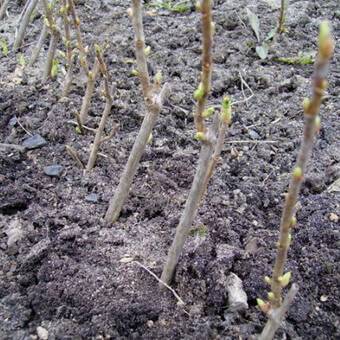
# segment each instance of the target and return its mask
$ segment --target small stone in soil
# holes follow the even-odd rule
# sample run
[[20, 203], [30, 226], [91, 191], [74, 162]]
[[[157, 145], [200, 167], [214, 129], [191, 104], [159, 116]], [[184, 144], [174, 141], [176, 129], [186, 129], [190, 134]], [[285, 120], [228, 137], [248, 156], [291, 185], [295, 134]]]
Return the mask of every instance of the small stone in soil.
[[259, 140], [261, 138], [259, 134], [255, 131], [253, 130], [249, 130], [249, 132], [248, 132], [251, 139], [254, 140]]
[[47, 141], [42, 137], [38, 134], [36, 135], [30, 136], [29, 138], [25, 139], [22, 145], [26, 148], [26, 149], [31, 150], [43, 147], [43, 146], [47, 145]]
[[333, 222], [337, 223], [339, 221], [339, 217], [338, 215], [334, 213], [330, 213], [329, 215], [329, 219], [332, 223]]
[[15, 116], [11, 118], [9, 122], [9, 126], [10, 126], [14, 127], [17, 123], [17, 117]]
[[85, 201], [88, 202], [93, 203], [97, 203], [98, 201], [98, 195], [94, 193], [92, 193], [90, 194], [85, 197]]
[[63, 167], [60, 165], [52, 165], [44, 167], [44, 173], [49, 176], [52, 177], [59, 177], [61, 174], [63, 170]]
[[36, 330], [37, 332], [38, 338], [41, 340], [48, 340], [48, 331], [44, 328], [40, 326], [38, 326]]

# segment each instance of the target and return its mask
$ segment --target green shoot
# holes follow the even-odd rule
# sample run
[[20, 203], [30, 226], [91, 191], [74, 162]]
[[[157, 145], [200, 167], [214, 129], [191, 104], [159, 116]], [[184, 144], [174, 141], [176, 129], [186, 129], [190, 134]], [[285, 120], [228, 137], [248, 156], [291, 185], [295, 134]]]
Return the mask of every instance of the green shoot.
[[315, 63], [315, 69], [313, 77], [313, 94], [311, 100], [303, 100], [303, 104], [305, 119], [305, 124], [301, 147], [298, 156], [296, 164], [292, 171], [288, 192], [285, 199], [284, 207], [281, 219], [279, 240], [277, 244], [277, 252], [272, 277], [266, 277], [265, 280], [271, 287], [270, 297], [269, 301], [271, 314], [267, 323], [259, 339], [272, 339], [284, 316], [293, 300], [297, 290], [296, 285], [293, 285], [285, 299], [282, 298], [282, 290], [289, 285], [291, 278], [291, 272], [283, 273], [292, 239], [291, 232], [296, 225], [295, 208], [308, 162], [311, 156], [315, 137], [320, 126], [320, 119], [319, 114], [321, 103], [327, 87], [326, 74], [327, 67], [334, 51], [334, 42], [330, 32], [330, 27], [328, 22], [323, 22], [320, 26], [318, 58]]
[[172, 0], [159, 0], [154, 3], [150, 4], [149, 7], [157, 9], [161, 9], [176, 13], [184, 13], [190, 11], [191, 7], [191, 3], [189, 0], [187, 1], [178, 1], [176, 2]]
[[305, 65], [309, 65], [314, 63], [314, 59], [312, 54], [304, 53], [299, 53], [298, 56], [294, 57], [281, 57], [273, 59], [275, 60], [275, 61], [291, 65], [301, 65], [301, 66]]
[[7, 41], [3, 38], [1, 39], [0, 40], [0, 46], [2, 54], [2, 55], [6, 57], [8, 55], [9, 51]]

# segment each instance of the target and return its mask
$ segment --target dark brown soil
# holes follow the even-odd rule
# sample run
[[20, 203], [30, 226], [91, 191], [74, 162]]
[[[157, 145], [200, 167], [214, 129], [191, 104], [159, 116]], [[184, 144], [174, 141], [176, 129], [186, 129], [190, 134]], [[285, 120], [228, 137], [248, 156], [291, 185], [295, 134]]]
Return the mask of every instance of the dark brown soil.
[[[299, 145], [303, 124], [302, 99], [310, 94], [310, 81], [313, 65], [289, 65], [275, 61], [275, 57], [295, 57], [300, 52], [315, 51], [318, 25], [322, 18], [332, 21], [336, 41], [339, 37], [339, 10], [337, 0], [321, 1], [290, 1], [287, 23], [288, 31], [272, 45], [268, 59], [261, 61], [255, 53], [255, 37], [248, 25], [245, 9], [246, 5], [259, 15], [263, 37], [275, 24], [278, 13], [264, 1], [215, 1], [214, 18], [216, 25], [212, 104], [218, 104], [224, 94], [230, 94], [235, 102], [251, 94], [242, 84], [240, 74], [255, 94], [250, 100], [234, 106], [234, 115], [223, 156], [195, 222], [194, 229], [203, 225], [209, 230], [206, 235], [192, 233], [187, 242], [177, 270], [173, 286], [187, 305], [180, 307], [170, 291], [160, 292], [155, 278], [134, 263], [124, 263], [121, 258], [134, 257], [159, 276], [191, 184], [198, 156], [199, 144], [193, 140], [192, 94], [198, 82], [200, 67], [200, 16], [192, 10], [183, 14], [163, 10], [145, 17], [146, 41], [151, 46], [150, 67], [152, 74], [161, 68], [166, 80], [173, 84], [173, 93], [166, 104], [153, 134], [153, 141], [144, 154], [128, 201], [118, 222], [108, 228], [102, 220], [142, 120], [144, 107], [138, 80], [129, 75], [133, 67], [127, 60], [134, 58], [133, 33], [126, 11], [129, 1], [80, 1], [78, 6], [86, 42], [91, 46], [95, 42], [110, 42], [105, 58], [116, 86], [115, 100], [107, 130], [117, 121], [120, 125], [119, 131], [111, 141], [104, 144], [95, 169], [86, 177], [65, 151], [65, 144], [72, 145], [86, 162], [94, 134], [78, 135], [69, 121], [74, 119], [73, 112], [80, 109], [84, 83], [78, 77], [68, 101], [58, 101], [63, 75], [43, 86], [40, 80], [43, 57], [37, 67], [22, 76], [13, 53], [0, 58], [1, 89], [0, 108], [1, 142], [20, 144], [29, 136], [20, 125], [33, 134], [39, 134], [49, 142], [42, 148], [26, 152], [0, 152], [0, 339], [34, 339], [38, 325], [49, 331], [49, 339], [216, 339], [245, 339], [261, 331], [267, 318], [256, 308], [256, 297], [266, 297], [267, 288], [262, 278], [271, 273], [284, 194]], [[326, 189], [340, 177], [339, 104], [340, 79], [338, 46], [330, 68], [328, 95], [322, 107], [322, 126], [303, 187], [297, 214], [298, 226], [294, 233], [287, 266], [300, 290], [283, 328], [278, 334], [279, 339], [339, 339], [339, 262], [340, 230], [336, 217], [340, 215], [340, 194]], [[239, 313], [228, 313], [226, 278], [231, 271], [242, 278], [250, 309]], [[9, 6], [9, 18], [0, 23], [1, 35], [12, 43], [15, 22], [23, 4], [12, 0]], [[28, 57], [41, 29], [41, 18], [36, 18], [31, 25], [22, 51]], [[91, 108], [89, 126], [97, 127], [104, 104], [98, 89]], [[44, 167], [53, 164], [63, 165], [62, 176], [51, 178], [44, 174]], [[95, 204], [86, 198], [91, 192], [98, 195]]]

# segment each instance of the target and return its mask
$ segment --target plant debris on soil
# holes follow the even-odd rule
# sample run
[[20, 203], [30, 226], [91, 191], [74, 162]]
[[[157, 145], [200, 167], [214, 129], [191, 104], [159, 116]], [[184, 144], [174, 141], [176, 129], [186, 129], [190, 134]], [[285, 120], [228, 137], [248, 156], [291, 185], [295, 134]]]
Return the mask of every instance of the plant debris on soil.
[[[247, 20], [246, 6], [260, 17], [263, 32], [269, 32], [277, 22], [278, 10], [269, 5], [273, 1], [214, 1], [214, 19], [216, 26], [211, 104], [218, 105], [225, 94], [232, 96], [234, 117], [222, 156], [185, 247], [172, 286], [186, 304], [181, 306], [169, 290], [161, 291], [154, 277], [130, 259], [135, 259], [159, 277], [191, 184], [198, 158], [199, 144], [194, 140], [193, 105], [192, 95], [199, 81], [201, 44], [200, 17], [189, 4], [185, 12], [145, 5], [146, 13], [144, 19], [146, 44], [151, 47], [149, 65], [152, 75], [161, 69], [166, 81], [171, 80], [174, 90], [166, 103], [153, 133], [153, 140], [144, 154], [128, 200], [117, 223], [107, 227], [102, 219], [113, 194], [144, 115], [144, 106], [138, 79], [131, 76], [134, 56], [133, 29], [126, 12], [130, 1], [77, 1], [84, 39], [89, 46], [108, 42], [105, 58], [116, 89], [107, 132], [118, 122], [119, 129], [113, 138], [102, 145], [95, 168], [87, 176], [67, 152], [65, 146], [72, 146], [86, 165], [94, 133], [88, 130], [84, 136], [76, 133], [75, 126], [69, 123], [80, 106], [84, 90], [84, 79], [77, 74], [69, 98], [58, 100], [64, 75], [61, 69], [56, 80], [43, 84], [41, 80], [42, 67], [48, 46], [47, 41], [38, 64], [24, 70], [11, 50], [16, 22], [24, 2], [12, 0], [7, 8], [9, 16], [0, 22], [1, 36], [9, 45], [9, 53], [0, 56], [0, 142], [24, 146], [25, 150], [0, 148], [0, 339], [46, 338], [51, 339], [219, 339], [246, 339], [261, 332], [266, 320], [256, 306], [256, 298], [267, 294], [263, 276], [271, 274], [284, 196], [300, 142], [303, 125], [302, 99], [310, 95], [313, 65], [278, 63], [277, 58], [292, 58], [315, 50], [319, 23], [326, 18], [332, 23], [335, 42], [340, 39], [338, 1], [290, 1], [286, 23], [287, 31], [271, 45], [267, 59], [262, 60], [255, 54], [256, 39]], [[329, 89], [321, 109], [322, 125], [303, 186], [297, 213], [298, 226], [294, 231], [287, 267], [300, 287], [299, 292], [278, 335], [279, 339], [339, 339], [340, 206], [339, 191], [340, 161], [339, 49], [337, 45], [329, 74]], [[228, 311], [227, 278], [232, 272], [240, 278], [248, 298], [249, 309], [238, 312]], [[27, 60], [38, 38], [43, 20], [38, 15], [30, 25], [21, 51]], [[105, 103], [101, 96], [98, 82], [87, 125], [96, 129]]]

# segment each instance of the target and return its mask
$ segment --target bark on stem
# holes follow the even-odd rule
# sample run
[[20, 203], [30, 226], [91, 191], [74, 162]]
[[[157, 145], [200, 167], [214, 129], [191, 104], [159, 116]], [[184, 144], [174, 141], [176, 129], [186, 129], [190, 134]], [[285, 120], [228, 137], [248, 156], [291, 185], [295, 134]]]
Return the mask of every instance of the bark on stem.
[[176, 229], [176, 233], [168, 254], [167, 260], [162, 273], [161, 280], [167, 284], [170, 284], [178, 261], [180, 256], [187, 236], [194, 219], [196, 215], [199, 204], [203, 195], [202, 189], [204, 188], [208, 172], [207, 164], [211, 159], [214, 150], [213, 143], [203, 142], [200, 153], [198, 166], [196, 172], [184, 210], [182, 214], [181, 219]]
[[67, 67], [67, 73], [65, 77], [64, 85], [63, 86], [62, 97], [66, 97], [68, 95], [71, 85], [73, 77], [73, 52], [71, 44], [71, 39], [70, 24], [68, 16], [69, 8], [67, 1], [68, 0], [63, 0], [62, 13], [63, 22], [64, 26], [65, 40], [66, 51]]
[[48, 80], [48, 79], [51, 75], [51, 71], [53, 66], [53, 62], [55, 55], [57, 47], [58, 41], [60, 39], [53, 34], [51, 37], [49, 47], [43, 75], [43, 80], [44, 82]]
[[212, 14], [211, 10], [212, 4], [210, 0], [202, 0], [201, 4], [203, 39], [202, 64], [202, 73], [201, 90], [204, 90], [197, 98], [198, 103], [195, 118], [196, 129], [198, 133], [204, 133], [198, 165], [188, 198], [178, 226], [177, 225], [175, 237], [170, 248], [164, 268], [162, 273], [161, 280], [167, 284], [170, 284], [187, 236], [190, 228], [196, 216], [199, 204], [206, 190], [209, 179], [212, 174], [213, 169], [220, 154], [224, 139], [225, 129], [223, 122], [219, 123], [219, 118], [216, 112], [212, 126], [206, 131], [204, 124], [203, 112], [205, 108], [206, 101], [210, 91], [211, 85], [212, 59], [211, 53], [212, 47]]
[[29, 67], [32, 67], [36, 61], [39, 55], [43, 44], [46, 39], [48, 32], [48, 30], [46, 24], [43, 24], [42, 30], [40, 34], [38, 42], [32, 53], [29, 63]]
[[122, 207], [126, 200], [134, 177], [137, 171], [140, 160], [147, 144], [148, 140], [162, 108], [164, 100], [168, 95], [170, 88], [166, 83], [158, 95], [153, 93], [153, 89], [150, 83], [150, 79], [147, 66], [147, 61], [145, 52], [144, 34], [142, 16], [142, 4], [140, 0], [132, 0], [132, 21], [135, 33], [135, 37], [136, 55], [138, 72], [142, 87], [145, 104], [147, 111], [141, 127], [132, 149], [114, 196], [111, 200], [105, 217], [106, 223], [112, 223], [116, 221], [120, 214]]
[[26, 29], [29, 24], [32, 13], [34, 10], [38, 2], [38, 0], [29, 0], [28, 4], [25, 7], [23, 14], [20, 18], [19, 22], [20, 22], [19, 28], [14, 43], [14, 51], [16, 51], [21, 45], [23, 41], [25, 35]]
[[292, 225], [292, 219], [294, 215], [295, 206], [297, 201], [306, 167], [311, 155], [315, 135], [319, 127], [317, 121], [321, 103], [327, 84], [325, 77], [329, 60], [332, 56], [333, 52], [334, 44], [329, 32], [329, 27], [327, 23], [322, 23], [320, 27], [319, 48], [319, 52], [315, 67], [313, 83], [313, 95], [311, 100], [304, 103], [305, 118], [305, 122], [303, 138], [295, 168], [292, 174], [280, 224], [280, 233], [276, 258], [271, 281], [271, 288], [274, 298], [271, 305], [275, 308], [280, 307], [281, 301], [282, 285], [279, 278], [283, 275], [290, 242], [290, 232]]
[[132, 182], [138, 168], [139, 163], [148, 141], [150, 135], [156, 122], [160, 112], [163, 106], [163, 102], [168, 95], [170, 89], [167, 83], [165, 84], [159, 95], [153, 100], [155, 101], [146, 104], [147, 108], [147, 112], [144, 118], [143, 122], [132, 149], [127, 162], [114, 196], [111, 200], [105, 217], [106, 223], [113, 223], [118, 219], [123, 205], [127, 199]]
[[9, 1], [10, 0], [4, 0], [4, 1], [1, 6], [0, 11], [0, 20], [3, 19], [6, 14], [7, 8]]
[[298, 286], [295, 284], [293, 284], [283, 302], [280, 307], [269, 312], [268, 318], [269, 318], [260, 336], [259, 336], [258, 340], [269, 340], [273, 339], [276, 332], [280, 326], [285, 316], [293, 302], [294, 299], [297, 294], [298, 290]]
[[202, 188], [201, 198], [203, 198], [208, 186], [210, 178], [212, 177], [214, 170], [215, 169], [220, 157], [221, 152], [224, 144], [225, 138], [226, 133], [228, 126], [227, 124], [220, 121], [220, 125], [218, 135], [217, 141], [214, 149], [214, 153], [209, 161], [208, 165], [207, 166], [208, 169], [206, 177], [204, 181], [204, 184]]
[[84, 70], [86, 75], [88, 76], [89, 72], [89, 67], [87, 59], [87, 54], [83, 42], [80, 29], [80, 20], [76, 12], [75, 5], [73, 0], [68, 0], [70, 10], [71, 18], [72, 16], [74, 27], [75, 25], [77, 40], [78, 47], [80, 54], [80, 62], [81, 66]]
[[202, 79], [201, 77], [202, 95], [198, 99], [196, 112], [194, 118], [197, 132], [205, 133], [206, 128], [205, 127], [203, 115], [204, 109], [205, 111], [206, 100], [209, 94], [211, 85], [212, 63], [212, 52], [213, 34], [212, 11], [211, 9], [212, 5], [212, 0], [202, 0], [201, 3], [202, 27], [203, 40], [202, 63]]
[[70, 12], [76, 31], [77, 42], [77, 46], [79, 50], [80, 54], [80, 64], [84, 71], [87, 77], [87, 85], [84, 98], [83, 98], [81, 110], [80, 115], [81, 124], [85, 124], [87, 119], [91, 100], [94, 90], [95, 85], [95, 81], [99, 70], [99, 64], [96, 58], [92, 71], [91, 72], [87, 58], [87, 52], [85, 48], [81, 34], [80, 27], [80, 20], [76, 12], [74, 0], [68, 0]]
[[55, 19], [53, 16], [53, 11], [50, 7], [47, 1], [48, 0], [42, 0], [43, 5], [46, 18], [47, 18], [49, 28], [51, 36], [50, 41], [47, 57], [44, 70], [43, 77], [43, 81], [45, 81], [51, 76], [51, 72], [56, 51], [59, 40], [61, 36]]
[[142, 87], [144, 98], [149, 98], [151, 89], [150, 80], [147, 64], [147, 59], [145, 53], [145, 40], [143, 27], [142, 10], [142, 5], [140, 0], [132, 0], [132, 21], [134, 29], [135, 35], [135, 51], [137, 63], [138, 74]]
[[281, 0], [281, 4], [279, 18], [279, 23], [277, 31], [280, 34], [284, 32], [285, 30], [285, 26], [284, 28], [285, 22], [286, 11], [288, 6], [288, 1], [290, 0]]
[[101, 54], [97, 50], [97, 59], [100, 66], [100, 69], [104, 79], [104, 83], [106, 103], [99, 126], [96, 133], [95, 139], [93, 144], [88, 162], [86, 168], [86, 172], [90, 171], [93, 167], [96, 161], [97, 155], [100, 145], [102, 142], [102, 137], [107, 119], [111, 111], [112, 103], [113, 102], [111, 92], [109, 85], [109, 75], [105, 64]]
[[99, 71], [99, 64], [97, 58], [94, 63], [93, 69], [91, 73], [89, 71], [85, 95], [83, 98], [80, 114], [80, 119], [82, 126], [86, 122], [90, 105], [94, 90], [95, 86], [95, 82]]

